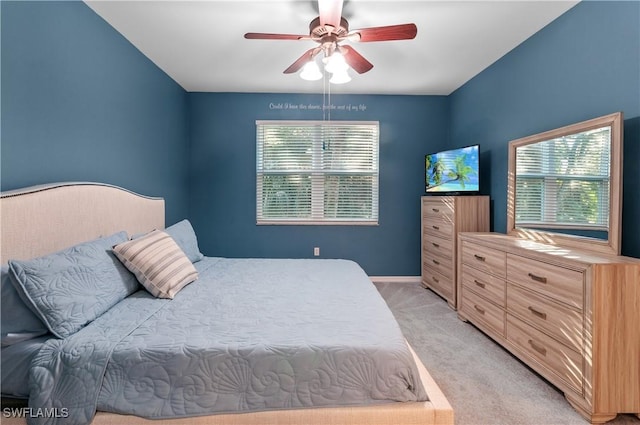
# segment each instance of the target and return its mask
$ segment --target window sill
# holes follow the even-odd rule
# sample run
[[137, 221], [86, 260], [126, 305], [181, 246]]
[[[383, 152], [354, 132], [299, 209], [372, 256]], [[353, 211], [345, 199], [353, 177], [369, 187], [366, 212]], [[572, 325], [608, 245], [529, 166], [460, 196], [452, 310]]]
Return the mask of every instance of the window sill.
[[327, 226], [325, 225], [334, 226], [378, 226], [379, 222], [375, 220], [322, 220], [324, 221], [316, 220], [259, 220], [255, 223], [259, 226], [264, 225], [314, 225]]

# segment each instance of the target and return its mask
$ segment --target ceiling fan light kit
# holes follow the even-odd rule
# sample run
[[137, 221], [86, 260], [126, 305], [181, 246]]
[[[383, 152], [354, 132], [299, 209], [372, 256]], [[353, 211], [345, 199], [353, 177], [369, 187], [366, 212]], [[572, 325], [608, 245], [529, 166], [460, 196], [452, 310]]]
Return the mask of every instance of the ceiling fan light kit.
[[320, 69], [315, 61], [311, 60], [305, 64], [300, 75], [301, 78], [308, 81], [315, 81], [321, 79], [323, 75]]
[[349, 69], [349, 67], [343, 55], [339, 51], [335, 51], [332, 55], [323, 59], [323, 61], [325, 64], [325, 70], [332, 74], [336, 73], [345, 72]]
[[337, 72], [334, 73], [329, 81], [333, 84], [343, 84], [348, 82], [351, 81], [351, 77], [349, 75], [346, 70], [345, 71], [341, 71]]
[[318, 0], [318, 7], [321, 15], [310, 22], [309, 27], [309, 35], [259, 33], [246, 33], [244, 37], [248, 39], [279, 40], [311, 40], [316, 42], [320, 45], [308, 50], [284, 71], [285, 74], [294, 73], [302, 69], [301, 78], [312, 81], [320, 79], [323, 75], [315, 61], [316, 56], [322, 51], [323, 56], [324, 70], [332, 75], [330, 82], [336, 84], [346, 83], [351, 80], [348, 72], [349, 67], [360, 74], [367, 72], [373, 68], [372, 64], [349, 45], [339, 45], [343, 42], [369, 42], [414, 39], [417, 33], [417, 27], [414, 23], [377, 27], [373, 27], [350, 31], [348, 21], [342, 17], [343, 0]]
[[[331, 56], [322, 58], [322, 61], [324, 65], [324, 71], [332, 75], [329, 82], [333, 84], [343, 84], [352, 80], [348, 73], [349, 67], [341, 53], [336, 51]], [[314, 81], [321, 79], [324, 75], [317, 63], [314, 57], [303, 66], [300, 76], [303, 80]]]

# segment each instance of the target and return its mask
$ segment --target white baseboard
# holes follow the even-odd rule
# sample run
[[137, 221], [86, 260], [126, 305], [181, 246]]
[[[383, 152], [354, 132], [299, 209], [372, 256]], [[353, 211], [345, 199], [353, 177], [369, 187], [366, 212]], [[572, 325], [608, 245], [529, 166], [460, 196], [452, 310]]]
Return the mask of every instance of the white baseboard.
[[375, 283], [409, 283], [413, 284], [421, 282], [421, 276], [370, 276], [371, 281]]

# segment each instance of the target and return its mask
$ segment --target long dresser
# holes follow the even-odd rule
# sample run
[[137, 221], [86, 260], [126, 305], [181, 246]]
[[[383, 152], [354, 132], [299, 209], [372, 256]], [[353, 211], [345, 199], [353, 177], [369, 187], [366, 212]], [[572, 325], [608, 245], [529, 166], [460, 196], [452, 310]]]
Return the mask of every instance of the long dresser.
[[459, 237], [458, 266], [458, 314], [461, 319], [471, 322], [563, 391], [567, 400], [580, 414], [593, 423], [602, 423], [615, 418], [618, 413], [640, 414], [640, 259], [594, 253], [589, 251], [553, 246], [495, 233], [461, 233]]
[[425, 196], [421, 198], [422, 255], [421, 253], [422, 268], [421, 273], [423, 286], [431, 289], [445, 299], [452, 308], [456, 309], [456, 268], [457, 236], [458, 232], [482, 232], [489, 231], [489, 196]]

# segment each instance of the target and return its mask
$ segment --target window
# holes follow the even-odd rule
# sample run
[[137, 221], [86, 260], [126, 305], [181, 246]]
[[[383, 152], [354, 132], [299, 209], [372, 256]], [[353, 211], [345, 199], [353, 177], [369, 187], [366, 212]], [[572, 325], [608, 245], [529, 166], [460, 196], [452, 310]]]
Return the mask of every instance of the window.
[[378, 162], [379, 122], [319, 121], [257, 121], [257, 224], [365, 224], [374, 225], [378, 223]]
[[592, 230], [608, 230], [609, 175], [610, 153], [610, 126], [596, 129], [518, 148], [516, 162], [516, 221], [519, 226], [543, 228], [553, 228], [558, 226]]

